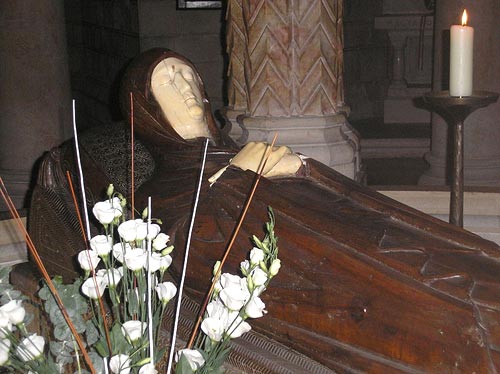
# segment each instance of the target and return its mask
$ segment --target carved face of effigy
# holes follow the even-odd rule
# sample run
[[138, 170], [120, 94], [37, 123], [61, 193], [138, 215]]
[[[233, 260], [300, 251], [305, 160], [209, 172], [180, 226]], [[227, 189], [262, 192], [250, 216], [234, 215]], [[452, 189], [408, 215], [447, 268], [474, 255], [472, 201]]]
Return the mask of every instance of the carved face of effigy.
[[163, 60], [157, 65], [153, 71], [151, 81], [151, 88], [154, 96], [167, 119], [179, 135], [185, 139], [193, 139], [199, 137], [203, 137], [212, 138], [208, 128], [200, 86], [199, 76], [190, 66], [180, 59], [174, 57], [170, 57]]

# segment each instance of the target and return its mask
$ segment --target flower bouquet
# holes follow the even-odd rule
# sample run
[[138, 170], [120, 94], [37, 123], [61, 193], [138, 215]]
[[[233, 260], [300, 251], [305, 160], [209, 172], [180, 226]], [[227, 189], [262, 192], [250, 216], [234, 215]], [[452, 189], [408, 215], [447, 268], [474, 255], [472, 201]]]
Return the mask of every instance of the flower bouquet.
[[223, 261], [214, 265], [211, 291], [200, 311], [199, 332], [196, 324], [190, 341], [185, 348], [175, 352], [175, 338], [170, 346], [165, 346], [159, 337], [168, 302], [178, 295], [178, 303], [182, 293], [175, 284], [166, 280], [166, 272], [172, 262], [173, 245], [169, 245], [169, 236], [161, 232], [160, 221], [150, 218], [151, 207], [146, 208], [140, 219], [126, 218], [127, 200], [110, 185], [107, 191], [107, 199], [94, 205], [93, 214], [102, 226], [102, 232], [89, 240], [89, 248], [78, 253], [78, 262], [84, 274], [72, 284], [63, 284], [61, 279], [55, 278], [38, 292], [52, 326], [52, 334], [44, 336], [28, 331], [30, 316], [25, 312], [23, 297], [8, 283], [8, 269], [0, 269], [0, 366], [9, 372], [38, 374], [73, 372], [80, 373], [149, 374], [161, 372], [182, 374], [199, 373], [222, 373], [224, 362], [230, 350], [230, 342], [251, 329], [248, 319], [263, 317], [266, 312], [264, 303], [260, 297], [281, 267], [278, 255], [277, 239], [274, 234], [274, 216], [270, 208], [265, 237], [261, 240], [253, 236], [254, 247], [250, 250], [248, 259], [241, 262], [240, 274], [222, 273]]

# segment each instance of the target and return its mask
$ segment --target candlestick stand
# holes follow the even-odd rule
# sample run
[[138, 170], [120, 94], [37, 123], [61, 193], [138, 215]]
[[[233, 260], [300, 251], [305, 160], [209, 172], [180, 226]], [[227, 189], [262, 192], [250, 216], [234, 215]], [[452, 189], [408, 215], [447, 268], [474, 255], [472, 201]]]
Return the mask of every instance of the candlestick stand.
[[473, 92], [472, 96], [462, 97], [454, 97], [450, 96], [448, 91], [443, 91], [439, 92], [432, 92], [424, 95], [423, 100], [430, 105], [432, 109], [443, 117], [443, 118], [454, 131], [450, 131], [448, 136], [454, 135], [453, 141], [454, 145], [453, 160], [453, 168], [450, 205], [450, 215], [449, 222], [463, 228], [463, 204], [464, 182], [464, 121], [475, 110], [486, 106], [497, 101], [499, 94], [494, 92], [478, 91]]

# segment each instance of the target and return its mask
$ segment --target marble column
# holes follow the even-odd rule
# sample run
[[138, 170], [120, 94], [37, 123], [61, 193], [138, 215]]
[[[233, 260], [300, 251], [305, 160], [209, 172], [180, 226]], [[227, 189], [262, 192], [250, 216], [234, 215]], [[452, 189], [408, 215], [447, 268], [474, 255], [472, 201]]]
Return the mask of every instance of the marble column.
[[[448, 89], [449, 63], [449, 25], [461, 23], [462, 9], [466, 8], [469, 15], [468, 25], [474, 27], [474, 52], [473, 89], [500, 92], [500, 28], [497, 23], [500, 18], [500, 8], [498, 0], [466, 1], [460, 0], [440, 0], [436, 2], [433, 90], [437, 91]], [[466, 186], [499, 186], [500, 179], [500, 101], [470, 115], [465, 122], [464, 143], [464, 177]], [[430, 166], [418, 183], [428, 185], [443, 185], [448, 182], [451, 149], [448, 137], [448, 126], [438, 114], [432, 113], [432, 127], [431, 150], [425, 157]]]
[[229, 60], [229, 79], [228, 90], [229, 106], [226, 112], [232, 126], [230, 134], [242, 144], [248, 141], [270, 141], [278, 131], [278, 143], [290, 145], [293, 150], [317, 159], [352, 178], [359, 178], [359, 140], [347, 120], [349, 110], [344, 104], [342, 75], [343, 63], [343, 45], [342, 0], [329, 1], [313, 0], [305, 2], [300, 0], [229, 0], [227, 18], [227, 40]]
[[[24, 206], [36, 161], [46, 151], [71, 136], [71, 101], [66, 46], [63, 0], [17, 0], [0, 2], [0, 86], [0, 174], [16, 206], [20, 208]], [[4, 201], [0, 201], [0, 210], [5, 210]]]

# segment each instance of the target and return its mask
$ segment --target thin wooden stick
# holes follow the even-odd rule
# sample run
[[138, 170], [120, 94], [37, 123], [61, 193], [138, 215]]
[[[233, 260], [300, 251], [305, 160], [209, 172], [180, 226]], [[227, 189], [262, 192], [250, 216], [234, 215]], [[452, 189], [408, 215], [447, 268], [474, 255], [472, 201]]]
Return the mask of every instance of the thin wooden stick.
[[66, 171], [66, 174], [71, 193], [75, 209], [80, 226], [82, 233], [84, 243], [87, 245], [87, 240], [85, 232], [85, 230], [81, 216], [81, 213], [78, 205], [76, 196], [71, 176], [69, 171]]
[[130, 129], [131, 135], [131, 213], [131, 219], [134, 219], [135, 211], [135, 165], [134, 156], [135, 152], [134, 139], [134, 111], [133, 98], [133, 94], [134, 93], [130, 92], [130, 121], [131, 131]]
[[152, 243], [152, 239], [150, 238], [151, 222], [151, 197], [148, 197], [148, 207], [147, 236], [147, 251], [148, 255], [147, 276], [147, 297], [148, 327], [149, 349], [150, 358], [150, 362], [154, 365], [154, 347], [153, 332], [154, 328], [153, 324], [152, 301], [152, 279], [153, 275], [150, 270], [151, 263]]
[[[85, 222], [86, 224], [87, 238], [91, 239], [90, 226], [88, 215], [87, 202], [86, 197], [84, 180], [81, 162], [76, 122], [75, 99], [72, 103], [73, 105], [73, 126], [75, 147], [77, 159], [77, 163], [79, 172], [84, 214]], [[106, 320], [106, 315], [101, 295], [99, 295], [99, 290], [98, 286], [94, 267], [90, 258], [90, 254], [87, 252], [87, 257], [90, 265], [94, 286], [97, 292], [96, 291], [99, 306], [102, 317], [106, 340], [110, 354], [112, 353], [112, 348], [110, 336], [109, 331], [109, 327]]]
[[212, 294], [216, 284], [218, 281], [224, 264], [232, 248], [247, 212], [256, 190], [267, 162], [270, 156], [277, 138], [277, 133], [276, 133], [270, 146], [267, 150], [257, 174], [254, 184], [245, 205], [239, 220], [228, 245], [218, 268], [215, 274], [210, 288], [201, 307], [187, 347], [189, 349], [191, 348], [202, 320], [204, 313]]
[[70, 318], [57, 290], [52, 281], [43, 263], [33, 242], [21, 220], [20, 216], [11, 199], [5, 186], [2, 178], [0, 176], [0, 192], [13, 218], [26, 239], [27, 246], [30, 252], [30, 253], [46, 282], [60, 309], [63, 316], [75, 339], [87, 365], [92, 374], [96, 373], [95, 369], [89, 356], [85, 348], [85, 346], [82, 340]]
[[192, 215], [187, 239], [185, 249], [185, 254], [181, 279], [179, 285], [178, 295], [172, 335], [168, 364], [166, 374], [170, 373], [172, 367], [177, 333], [181, 307], [183, 290], [185, 280], [191, 240], [196, 214], [203, 177], [209, 140], [207, 138], [205, 142], [204, 150], [198, 183]]

